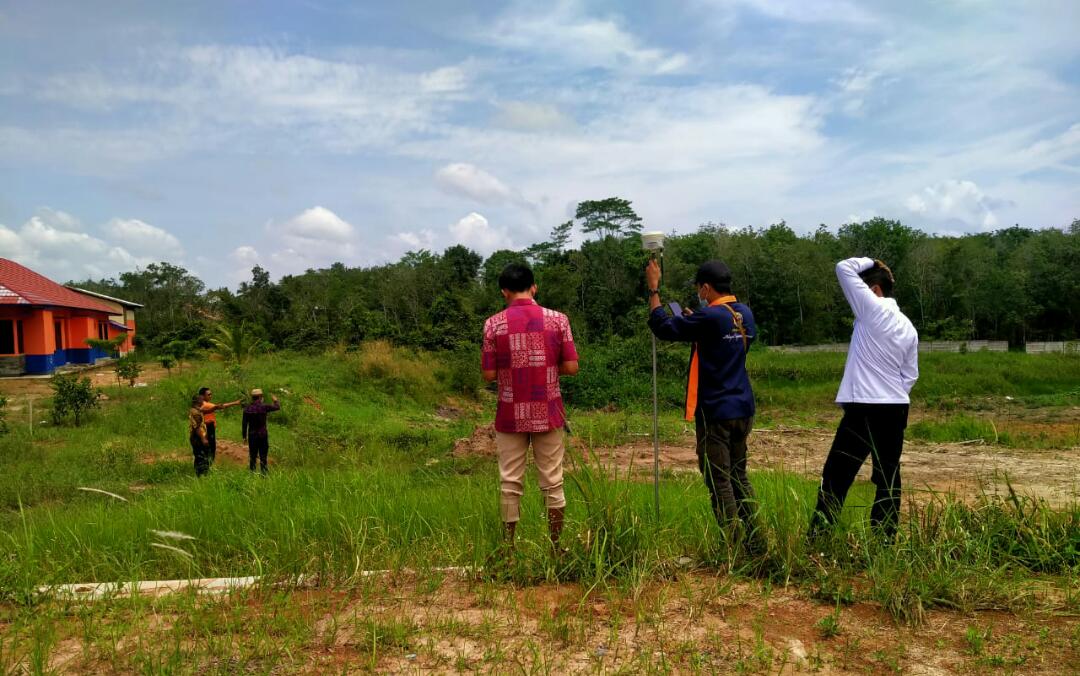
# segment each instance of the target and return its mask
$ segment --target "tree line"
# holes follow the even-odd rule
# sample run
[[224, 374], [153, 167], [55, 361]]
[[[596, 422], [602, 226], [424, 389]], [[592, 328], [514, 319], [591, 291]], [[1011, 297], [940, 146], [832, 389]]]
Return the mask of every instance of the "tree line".
[[[163, 262], [111, 279], [76, 281], [82, 287], [144, 304], [138, 318], [139, 342], [153, 350], [179, 343], [208, 343], [213, 325], [244, 326], [274, 347], [305, 348], [378, 339], [432, 349], [472, 348], [478, 343], [482, 319], [503, 306], [496, 277], [510, 261], [533, 265], [539, 289], [539, 302], [569, 314], [578, 341], [593, 343], [644, 333], [646, 309], [642, 271], [649, 255], [641, 250], [639, 233], [644, 225], [627, 199], [612, 198], [579, 203], [575, 218], [554, 227], [547, 238], [524, 249], [496, 251], [486, 258], [461, 245], [451, 246], [440, 253], [424, 250], [409, 252], [399, 260], [375, 267], [351, 268], [339, 263], [272, 281], [269, 271], [260, 267], [234, 292], [226, 288], [211, 289], [184, 268]], [[1016, 226], [989, 233], [933, 236], [894, 220], [876, 218], [799, 235], [783, 222], [759, 228], [707, 223], [686, 234], [669, 233], [663, 254], [665, 297], [690, 305], [695, 302], [694, 271], [703, 260], [720, 257], [733, 269], [733, 292], [755, 310], [761, 341], [767, 344], [809, 344], [848, 340], [852, 318], [832, 272], [836, 261], [857, 254], [885, 260], [895, 272], [897, 301], [925, 339], [959, 340], [976, 339], [1008, 340], [1014, 346], [1030, 340], [1076, 339], [1080, 331], [1080, 218], [1063, 228], [1030, 229]], [[579, 246], [570, 246], [577, 233], [584, 239]]]

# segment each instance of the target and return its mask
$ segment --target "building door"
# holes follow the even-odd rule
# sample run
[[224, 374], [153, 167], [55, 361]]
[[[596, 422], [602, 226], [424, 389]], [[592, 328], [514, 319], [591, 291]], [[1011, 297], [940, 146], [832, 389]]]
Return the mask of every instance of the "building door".
[[55, 341], [55, 350], [60, 350], [64, 349], [63, 332], [63, 325], [61, 321], [54, 321]]

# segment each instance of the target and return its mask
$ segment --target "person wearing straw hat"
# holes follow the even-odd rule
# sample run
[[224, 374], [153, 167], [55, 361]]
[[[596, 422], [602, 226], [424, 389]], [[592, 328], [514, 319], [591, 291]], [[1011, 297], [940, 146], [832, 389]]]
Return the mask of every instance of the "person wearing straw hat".
[[272, 403], [266, 405], [262, 389], [256, 388], [251, 391], [252, 402], [244, 409], [242, 417], [242, 435], [249, 448], [249, 470], [254, 473], [256, 469], [256, 460], [260, 462], [261, 471], [264, 475], [268, 473], [268, 455], [269, 445], [268, 441], [267, 418], [268, 413], [280, 410], [280, 404], [277, 396], [272, 396]]
[[684, 418], [695, 423], [696, 447], [700, 470], [709, 491], [714, 516], [729, 537], [737, 534], [732, 530], [740, 520], [744, 529], [742, 543], [754, 555], [765, 553], [765, 539], [757, 524], [757, 503], [746, 471], [747, 443], [755, 412], [755, 401], [746, 367], [746, 355], [757, 333], [752, 310], [731, 294], [731, 272], [727, 265], [718, 260], [705, 261], [698, 269], [694, 280], [701, 306], [699, 310], [671, 316], [665, 311], [660, 296], [661, 270], [655, 258], [648, 265], [645, 273], [650, 310], [648, 324], [657, 339], [692, 343]]

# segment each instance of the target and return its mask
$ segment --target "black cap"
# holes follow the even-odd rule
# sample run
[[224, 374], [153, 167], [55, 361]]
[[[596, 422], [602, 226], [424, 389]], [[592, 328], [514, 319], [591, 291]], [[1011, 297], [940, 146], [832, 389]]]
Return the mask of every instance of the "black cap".
[[694, 280], [696, 285], [709, 284], [715, 291], [730, 291], [730, 288], [732, 276], [730, 268], [723, 262], [719, 260], [710, 260], [700, 264]]

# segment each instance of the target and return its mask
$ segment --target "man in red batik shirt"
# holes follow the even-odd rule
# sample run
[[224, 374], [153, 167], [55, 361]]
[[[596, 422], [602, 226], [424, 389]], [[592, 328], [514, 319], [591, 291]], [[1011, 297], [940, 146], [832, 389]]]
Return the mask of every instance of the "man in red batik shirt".
[[564, 431], [566, 419], [559, 383], [559, 375], [575, 375], [578, 371], [578, 359], [568, 319], [564, 314], [542, 307], [535, 302], [536, 287], [531, 269], [522, 264], [511, 264], [499, 275], [499, 284], [508, 307], [485, 321], [483, 335], [482, 368], [485, 380], [498, 383], [498, 401], [495, 425], [501, 484], [501, 515], [508, 544], [512, 547], [516, 525], [519, 519], [527, 450], [531, 442], [539, 476], [539, 486], [545, 498], [551, 541], [557, 552], [564, 519], [565, 503], [563, 484]]

